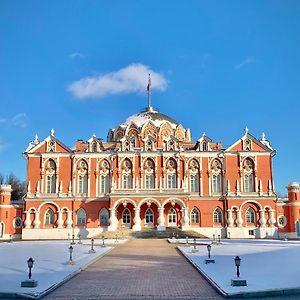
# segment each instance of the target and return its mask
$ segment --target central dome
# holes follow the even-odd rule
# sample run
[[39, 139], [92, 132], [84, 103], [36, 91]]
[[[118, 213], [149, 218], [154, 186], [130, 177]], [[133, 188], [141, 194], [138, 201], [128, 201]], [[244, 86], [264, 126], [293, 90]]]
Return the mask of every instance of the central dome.
[[178, 122], [170, 117], [163, 114], [159, 112], [152, 107], [150, 107], [152, 106], [148, 107], [144, 110], [127, 118], [120, 126], [128, 127], [127, 126], [132, 123], [135, 123], [138, 127], [142, 127], [144, 124], [150, 120], [158, 127], [162, 124], [167, 121], [170, 123], [173, 128], [176, 128], [179, 124]]

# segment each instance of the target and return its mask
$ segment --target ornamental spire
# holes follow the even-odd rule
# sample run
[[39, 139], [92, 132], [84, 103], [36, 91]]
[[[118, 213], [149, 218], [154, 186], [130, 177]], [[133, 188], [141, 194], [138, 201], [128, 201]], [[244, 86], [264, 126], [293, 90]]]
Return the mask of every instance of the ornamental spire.
[[147, 109], [148, 111], [152, 109], [151, 102], [151, 77], [149, 72], [148, 77], [149, 75], [148, 80], [147, 88], [148, 100], [148, 104]]

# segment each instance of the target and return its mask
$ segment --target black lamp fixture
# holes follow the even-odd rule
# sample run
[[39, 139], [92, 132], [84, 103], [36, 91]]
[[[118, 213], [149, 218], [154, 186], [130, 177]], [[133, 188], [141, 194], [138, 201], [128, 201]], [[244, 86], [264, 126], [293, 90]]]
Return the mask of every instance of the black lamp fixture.
[[32, 271], [31, 271], [33, 267], [34, 262], [33, 258], [30, 257], [27, 261], [27, 264], [29, 269], [29, 273], [28, 276], [30, 280], [32, 276]]
[[234, 259], [236, 267], [237, 267], [237, 276], [239, 279], [240, 273], [239, 269], [241, 262], [241, 258], [238, 256], [237, 255]]

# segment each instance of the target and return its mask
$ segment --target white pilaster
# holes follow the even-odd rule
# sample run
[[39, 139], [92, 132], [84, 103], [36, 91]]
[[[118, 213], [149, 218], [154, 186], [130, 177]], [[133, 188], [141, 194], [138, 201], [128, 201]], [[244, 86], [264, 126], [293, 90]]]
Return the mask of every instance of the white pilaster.
[[58, 212], [57, 227], [58, 228], [62, 228], [63, 226], [63, 222], [64, 224], [62, 216], [62, 211], [58, 211], [57, 214]]
[[165, 231], [166, 229], [165, 222], [164, 213], [164, 209], [163, 207], [159, 207], [158, 210], [159, 214], [158, 219], [158, 225], [157, 230], [160, 231]]
[[24, 223], [25, 228], [30, 228], [31, 226], [31, 222], [32, 224], [30, 217], [30, 212], [27, 211], [26, 213], [26, 217]]
[[41, 224], [40, 220], [39, 215], [40, 217], [40, 213], [41, 212], [37, 211], [35, 213], [35, 218], [33, 224], [35, 229], [40, 227], [40, 222]]
[[270, 210], [269, 213], [269, 223], [271, 227], [274, 227], [276, 222], [276, 220], [274, 216], [274, 210]]
[[181, 222], [182, 226], [182, 230], [187, 230], [189, 227], [189, 223], [188, 208], [182, 208], [182, 220]]
[[67, 214], [67, 218], [66, 222], [67, 228], [72, 228], [73, 221], [72, 218], [72, 211], [68, 211]]
[[243, 221], [242, 214], [242, 210], [239, 209], [237, 212], [237, 227], [242, 227]]
[[110, 217], [109, 222], [110, 220], [110, 225], [108, 227], [108, 231], [113, 231], [117, 230], [118, 222], [118, 220], [116, 216], [116, 210], [115, 208], [111, 208], [110, 211]]
[[133, 231], [140, 231], [141, 229], [141, 223], [140, 212], [140, 208], [134, 208], [135, 213], [134, 220], [133, 218], [134, 223], [133, 228], [132, 226]]
[[234, 223], [234, 220], [232, 216], [232, 211], [233, 210], [229, 209], [227, 211], [227, 223], [228, 227], [232, 227]]
[[264, 209], [262, 209], [258, 212], [260, 213], [260, 217], [259, 222], [261, 227], [265, 227], [266, 224], [265, 213]]

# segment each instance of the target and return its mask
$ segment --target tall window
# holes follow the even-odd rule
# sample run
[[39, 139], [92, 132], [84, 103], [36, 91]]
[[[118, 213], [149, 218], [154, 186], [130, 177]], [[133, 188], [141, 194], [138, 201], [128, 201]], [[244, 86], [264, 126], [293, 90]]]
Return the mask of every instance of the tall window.
[[176, 188], [176, 174], [169, 174], [167, 178], [168, 178], [168, 184], [167, 182], [168, 189], [172, 189]]
[[56, 165], [54, 161], [53, 160], [49, 160], [46, 167], [46, 192], [49, 193], [56, 193]]
[[205, 141], [203, 141], [202, 146], [202, 151], [207, 151], [207, 142]]
[[177, 224], [177, 217], [176, 210], [174, 208], [170, 208], [168, 212], [168, 225], [171, 226], [176, 226]]
[[148, 225], [153, 224], [154, 222], [154, 217], [153, 210], [150, 208], [148, 208], [145, 213], [145, 224]]
[[88, 191], [88, 167], [86, 162], [82, 160], [83, 161], [80, 161], [77, 168], [78, 170], [78, 193], [81, 194], [86, 194]]
[[197, 174], [193, 174], [195, 175], [190, 175], [190, 182], [191, 188], [191, 192], [199, 192], [199, 175]]
[[87, 178], [87, 174], [83, 175], [79, 175], [79, 193], [87, 193], [88, 182]]
[[199, 224], [200, 222], [200, 217], [199, 210], [197, 208], [193, 208], [191, 212], [191, 224]]
[[213, 175], [212, 178], [213, 188], [213, 192], [218, 193], [220, 193], [222, 191], [221, 186], [221, 174], [216, 174], [218, 175]]
[[99, 216], [100, 224], [103, 225], [108, 225], [109, 223], [109, 214], [107, 209], [103, 208], [100, 211]]
[[131, 220], [131, 216], [130, 212], [128, 208], [124, 209], [122, 216], [122, 221], [125, 226], [130, 226]]
[[145, 172], [144, 175], [145, 185], [145, 189], [153, 189], [155, 188], [154, 173], [154, 164], [152, 160], [148, 159], [145, 164], [144, 168]]
[[126, 159], [123, 164], [122, 169], [123, 174], [122, 177], [122, 185], [123, 189], [131, 189], [132, 187], [132, 165], [130, 161], [131, 160]]
[[217, 224], [221, 225], [223, 220], [222, 211], [220, 208], [216, 208], [214, 211], [213, 216], [213, 220], [215, 224]]
[[123, 189], [128, 189], [132, 188], [132, 184], [131, 180], [132, 178], [130, 174], [126, 175], [125, 173], [123, 176]]
[[252, 160], [248, 159], [247, 158], [244, 162], [244, 192], [254, 192], [254, 166]]
[[53, 225], [54, 223], [54, 214], [53, 210], [49, 208], [49, 210], [48, 208], [45, 214], [45, 225]]
[[254, 192], [254, 185], [253, 174], [248, 174], [250, 175], [245, 175], [244, 178], [244, 191], [247, 192]]
[[84, 209], [80, 208], [77, 212], [76, 216], [77, 218], [77, 224], [82, 225], [82, 224], [86, 224], [86, 214]]
[[246, 214], [246, 222], [249, 223], [256, 223], [255, 213], [254, 209], [250, 207], [250, 208], [247, 209]]
[[100, 189], [102, 193], [108, 193], [109, 191], [109, 175], [107, 174], [105, 175], [101, 175], [100, 180]]
[[145, 175], [145, 188], [148, 189], [153, 189], [154, 187], [154, 176], [153, 174], [147, 175], [149, 174]]

